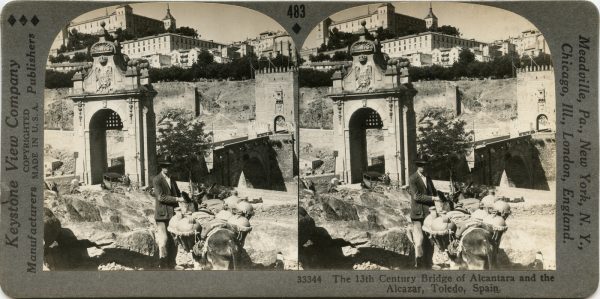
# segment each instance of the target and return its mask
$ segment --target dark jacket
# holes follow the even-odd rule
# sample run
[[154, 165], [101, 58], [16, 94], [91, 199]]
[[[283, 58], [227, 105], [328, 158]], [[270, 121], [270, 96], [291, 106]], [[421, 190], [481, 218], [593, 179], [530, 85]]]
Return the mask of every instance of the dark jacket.
[[153, 184], [155, 199], [155, 220], [160, 221], [168, 221], [173, 217], [174, 213], [174, 208], [179, 206], [176, 197], [180, 197], [181, 195], [180, 191], [177, 186], [176, 182], [174, 178], [170, 177], [171, 186], [170, 188], [164, 176], [160, 173], [153, 178]]
[[411, 219], [424, 219], [429, 213], [429, 207], [434, 205], [433, 197], [437, 196], [437, 192], [430, 177], [426, 176], [427, 187], [423, 182], [419, 174], [416, 172], [410, 176], [409, 185], [411, 197]]

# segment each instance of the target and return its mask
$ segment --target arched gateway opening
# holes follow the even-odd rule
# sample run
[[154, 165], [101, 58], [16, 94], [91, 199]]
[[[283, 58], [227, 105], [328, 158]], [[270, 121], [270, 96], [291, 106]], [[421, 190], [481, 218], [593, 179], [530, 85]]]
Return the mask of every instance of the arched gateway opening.
[[370, 108], [362, 108], [355, 111], [352, 115], [349, 122], [349, 143], [351, 171], [351, 183], [357, 183], [362, 181], [362, 176], [364, 172], [376, 172], [383, 175], [385, 171], [384, 146], [383, 139], [383, 122], [378, 112]]
[[118, 113], [110, 109], [100, 109], [91, 117], [89, 128], [90, 148], [91, 184], [98, 184], [102, 183], [104, 174], [110, 172], [125, 175], [124, 149], [118, 146], [123, 144], [123, 123]]
[[288, 126], [284, 117], [280, 115], [274, 119], [274, 132], [277, 133], [287, 133], [289, 130]]

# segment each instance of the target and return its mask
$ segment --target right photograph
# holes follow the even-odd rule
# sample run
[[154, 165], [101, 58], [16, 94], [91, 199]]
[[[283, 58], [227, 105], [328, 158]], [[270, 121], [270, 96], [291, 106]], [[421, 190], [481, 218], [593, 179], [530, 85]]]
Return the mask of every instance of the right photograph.
[[302, 269], [414, 270], [556, 270], [556, 106], [553, 64], [547, 43], [541, 31], [526, 19], [512, 12], [482, 5], [451, 2], [391, 2], [359, 6], [338, 12], [323, 20], [311, 32], [299, 53], [299, 162], [300, 176], [299, 221], [299, 262]]

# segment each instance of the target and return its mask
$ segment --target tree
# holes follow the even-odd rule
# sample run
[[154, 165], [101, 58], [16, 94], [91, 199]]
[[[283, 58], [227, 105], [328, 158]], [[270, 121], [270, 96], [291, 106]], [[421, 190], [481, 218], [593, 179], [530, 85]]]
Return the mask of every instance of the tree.
[[459, 37], [461, 34], [458, 28], [448, 25], [445, 25], [438, 27], [436, 31], [435, 29], [434, 32], [437, 32], [448, 35], [455, 36]]
[[128, 31], [124, 30], [120, 27], [115, 30], [115, 32], [118, 41], [121, 42], [134, 39], [136, 38], [136, 36]]
[[457, 157], [465, 157], [471, 149], [473, 132], [465, 129], [466, 121], [452, 117], [452, 112], [446, 109], [440, 108], [430, 108], [424, 111], [425, 116], [420, 122], [418, 127], [417, 148], [417, 154], [428, 157], [431, 164], [439, 166], [449, 170], [451, 179], [454, 171], [453, 168]]
[[331, 56], [331, 61], [351, 61], [352, 59], [352, 55], [346, 51], [336, 51], [332, 57]]
[[80, 33], [75, 29], [70, 32], [68, 43], [65, 50], [71, 51], [83, 49], [88, 49], [94, 44], [99, 41], [99, 37], [90, 34]]
[[396, 35], [392, 33], [389, 29], [385, 29], [382, 27], [378, 27], [376, 31], [376, 36], [379, 41], [381, 41], [389, 39], [393, 39], [397, 37]]
[[71, 71], [66, 73], [54, 71], [55, 70], [46, 70], [45, 81], [45, 87], [49, 89], [61, 88], [68, 87], [72, 87], [73, 85], [72, 80], [71, 80], [75, 73], [75, 71]]
[[168, 116], [163, 119], [164, 126], [158, 128], [157, 141], [157, 154], [162, 157], [170, 157], [173, 163], [173, 167], [176, 172], [187, 173], [191, 184], [193, 181], [193, 170], [195, 166], [207, 156], [211, 147], [212, 139], [212, 133], [204, 132], [205, 124], [197, 118], [193, 118], [191, 113], [182, 109], [170, 109], [164, 114]]
[[174, 30], [174, 33], [182, 35], [191, 37], [196, 38], [199, 36], [196, 30], [190, 27], [188, 27], [182, 26], [184, 27], [180, 27]]
[[459, 53], [459, 57], [458, 64], [464, 65], [465, 66], [475, 61], [475, 57], [474, 53], [468, 50], [468, 49], [464, 49]]
[[322, 71], [311, 69], [307, 69], [301, 68], [299, 71], [299, 87], [319, 87], [326, 86], [328, 87], [332, 85], [332, 81], [331, 77], [335, 71], [333, 70], [326, 71]]
[[316, 62], [327, 61], [331, 59], [329, 55], [322, 53], [320, 53], [316, 55], [316, 56], [312, 54], [309, 55], [309, 60], [312, 62]]
[[56, 57], [51, 55], [49, 57], [49, 61], [52, 63], [60, 63], [64, 62], [69, 61], [69, 57], [62, 54], [58, 54]]
[[76, 52], [70, 60], [69, 58], [69, 62], [78, 62], [93, 61], [92, 57], [88, 53], [78, 52], [77, 53]]
[[335, 27], [330, 33], [329, 40], [327, 46], [327, 50], [333, 50], [338, 49], [347, 48], [359, 39], [359, 36], [354, 34], [340, 31]]
[[212, 54], [206, 50], [202, 50], [199, 54], [196, 63], [200, 65], [207, 65], [214, 62], [214, 58]]

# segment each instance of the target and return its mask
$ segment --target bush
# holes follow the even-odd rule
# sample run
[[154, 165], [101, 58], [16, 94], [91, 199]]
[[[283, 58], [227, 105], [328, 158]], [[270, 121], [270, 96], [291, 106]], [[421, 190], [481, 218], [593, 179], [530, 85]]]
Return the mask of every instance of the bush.
[[332, 82], [331, 78], [335, 70], [325, 71], [327, 72], [317, 70], [309, 69], [300, 69], [299, 74], [299, 87], [317, 87], [328, 86], [326, 87], [332, 86]]
[[76, 71], [70, 71], [66, 73], [50, 70], [46, 70], [45, 75], [45, 87], [51, 89], [57, 88], [72, 87], [73, 85], [72, 80], [71, 80]]

